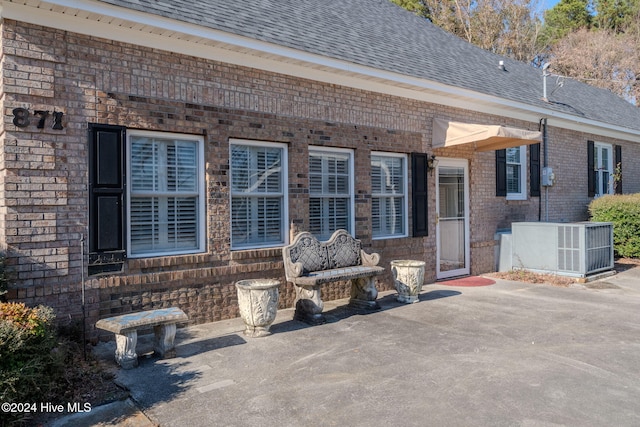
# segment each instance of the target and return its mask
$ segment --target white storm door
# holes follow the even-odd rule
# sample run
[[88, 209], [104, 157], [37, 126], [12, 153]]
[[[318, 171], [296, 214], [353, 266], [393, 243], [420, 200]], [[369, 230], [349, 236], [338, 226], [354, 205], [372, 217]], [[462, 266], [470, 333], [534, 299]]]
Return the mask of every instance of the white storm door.
[[468, 172], [468, 161], [463, 159], [444, 159], [440, 158], [436, 170], [437, 191], [436, 198], [436, 215], [437, 263], [436, 275], [438, 279], [470, 274], [469, 217]]

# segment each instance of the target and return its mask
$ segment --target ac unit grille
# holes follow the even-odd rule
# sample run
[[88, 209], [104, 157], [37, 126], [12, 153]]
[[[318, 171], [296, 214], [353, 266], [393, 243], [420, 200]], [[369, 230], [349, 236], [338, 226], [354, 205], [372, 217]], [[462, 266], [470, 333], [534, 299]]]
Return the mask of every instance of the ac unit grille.
[[613, 250], [611, 238], [612, 228], [607, 225], [597, 226], [586, 227], [586, 261], [587, 271], [597, 271], [609, 267], [611, 256]]
[[558, 226], [558, 269], [563, 271], [576, 272], [580, 272], [580, 231], [579, 227], [573, 226]]

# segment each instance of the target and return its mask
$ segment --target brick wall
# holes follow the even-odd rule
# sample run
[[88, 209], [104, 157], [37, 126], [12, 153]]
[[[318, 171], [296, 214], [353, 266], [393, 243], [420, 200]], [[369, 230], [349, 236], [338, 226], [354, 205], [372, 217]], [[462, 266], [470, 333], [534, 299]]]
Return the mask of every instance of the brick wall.
[[[537, 125], [405, 99], [296, 78], [5, 20], [2, 25], [2, 86], [4, 115], [0, 159], [0, 238], [9, 255], [9, 265], [15, 276], [10, 296], [32, 304], [44, 303], [55, 307], [60, 319], [81, 318], [83, 249], [86, 257], [88, 214], [88, 174], [87, 123], [111, 124], [140, 129], [205, 135], [208, 252], [204, 254], [126, 260], [124, 274], [85, 278], [85, 299], [89, 328], [97, 338], [93, 325], [99, 317], [154, 307], [180, 306], [195, 324], [238, 316], [234, 283], [238, 279], [268, 277], [282, 280], [280, 307], [290, 307], [295, 296], [292, 287], [284, 282], [280, 248], [243, 251], [230, 251], [228, 175], [230, 137], [288, 143], [289, 167], [289, 214], [296, 228], [303, 231], [308, 225], [308, 146], [354, 148], [356, 173], [356, 234], [367, 250], [382, 253], [382, 266], [397, 258], [418, 258], [427, 261], [427, 282], [435, 280], [435, 175], [429, 176], [429, 237], [371, 240], [369, 168], [371, 151], [430, 152], [431, 124], [433, 116], [483, 123], [500, 123], [531, 129]], [[470, 165], [471, 258], [473, 274], [493, 271], [494, 232], [516, 220], [538, 220], [539, 197], [517, 202], [495, 197], [495, 153], [476, 153], [470, 147], [435, 150], [437, 156], [469, 159]], [[587, 135], [551, 129], [550, 155], [559, 183], [548, 192], [554, 219], [581, 220], [586, 212], [586, 154]], [[36, 128], [36, 119], [27, 127], [16, 127], [13, 122], [13, 108], [63, 112], [63, 129]], [[322, 289], [325, 299], [348, 297], [348, 288], [340, 283]], [[638, 146], [624, 145], [626, 164], [638, 168]], [[625, 191], [640, 190], [638, 176], [625, 181]], [[378, 280], [379, 289], [393, 289], [389, 273]], [[584, 182], [584, 190], [574, 183]]]

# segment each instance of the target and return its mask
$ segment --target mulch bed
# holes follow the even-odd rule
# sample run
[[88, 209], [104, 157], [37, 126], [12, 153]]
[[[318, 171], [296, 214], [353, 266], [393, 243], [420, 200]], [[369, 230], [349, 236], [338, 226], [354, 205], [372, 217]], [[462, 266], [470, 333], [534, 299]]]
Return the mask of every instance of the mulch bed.
[[[546, 274], [536, 273], [524, 270], [513, 270], [506, 272], [499, 272], [486, 274], [486, 276], [515, 281], [538, 284], [544, 284], [561, 287], [568, 287], [577, 282], [575, 278], [552, 274]], [[640, 259], [630, 258], [620, 258], [615, 261], [614, 268], [615, 272], [620, 272], [640, 267]]]

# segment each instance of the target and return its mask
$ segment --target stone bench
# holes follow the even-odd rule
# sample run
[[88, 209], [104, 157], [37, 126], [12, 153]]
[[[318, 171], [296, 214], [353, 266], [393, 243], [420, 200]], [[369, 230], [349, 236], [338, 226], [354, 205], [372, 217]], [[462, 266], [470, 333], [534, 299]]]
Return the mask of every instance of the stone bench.
[[176, 331], [176, 324], [188, 320], [187, 315], [178, 308], [164, 308], [122, 315], [99, 320], [96, 324], [97, 328], [113, 332], [116, 338], [116, 344], [115, 361], [124, 369], [130, 369], [139, 365], [136, 351], [137, 339], [137, 330], [148, 327], [154, 327], [154, 352], [162, 358], [168, 358], [175, 357], [174, 343]]
[[351, 285], [349, 307], [364, 310], [376, 310], [380, 308], [376, 300], [378, 294], [374, 277], [384, 273], [384, 267], [377, 266], [380, 258], [377, 253], [369, 254], [362, 250], [360, 240], [354, 238], [345, 230], [336, 230], [327, 242], [319, 242], [310, 232], [302, 232], [296, 235], [292, 243], [282, 249], [286, 280], [294, 284], [296, 291], [294, 319], [314, 325], [323, 323], [327, 320], [322, 316], [323, 304], [321, 297], [321, 285], [332, 282], [349, 281]]

